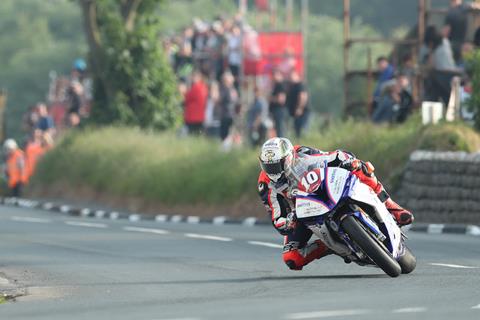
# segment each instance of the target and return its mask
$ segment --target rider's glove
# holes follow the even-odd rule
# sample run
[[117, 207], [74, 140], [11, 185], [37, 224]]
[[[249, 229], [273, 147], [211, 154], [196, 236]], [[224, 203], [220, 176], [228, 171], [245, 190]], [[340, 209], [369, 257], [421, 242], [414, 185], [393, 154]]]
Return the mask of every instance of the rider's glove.
[[369, 162], [364, 162], [358, 159], [349, 159], [345, 161], [343, 161], [340, 165], [340, 167], [347, 170], [352, 171], [362, 170], [362, 172], [366, 175], [370, 177], [373, 174], [374, 170], [374, 166]]
[[282, 233], [287, 233], [292, 230], [295, 229], [296, 225], [296, 216], [294, 212], [290, 212], [287, 216], [288, 217], [281, 217], [277, 219], [274, 225], [277, 230]]

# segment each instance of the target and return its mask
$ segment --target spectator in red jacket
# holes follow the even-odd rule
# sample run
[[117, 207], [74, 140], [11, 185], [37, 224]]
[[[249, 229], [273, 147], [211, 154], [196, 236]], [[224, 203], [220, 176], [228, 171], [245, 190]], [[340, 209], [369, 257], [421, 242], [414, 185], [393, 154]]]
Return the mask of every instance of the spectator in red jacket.
[[202, 74], [198, 71], [194, 71], [192, 75], [192, 83], [190, 89], [186, 92], [185, 97], [185, 101], [184, 120], [190, 134], [200, 134], [203, 130], [203, 126], [205, 119], [205, 110], [208, 97], [208, 89], [207, 85], [204, 80]]

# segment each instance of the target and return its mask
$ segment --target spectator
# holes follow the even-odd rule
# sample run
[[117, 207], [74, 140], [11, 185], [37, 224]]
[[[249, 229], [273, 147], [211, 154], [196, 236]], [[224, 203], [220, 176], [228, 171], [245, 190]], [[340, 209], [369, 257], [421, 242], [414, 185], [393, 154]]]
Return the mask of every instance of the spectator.
[[193, 70], [193, 61], [192, 56], [191, 45], [184, 44], [180, 46], [179, 52], [176, 53], [175, 57], [175, 61], [174, 70], [177, 75], [181, 81], [186, 81], [190, 76]]
[[40, 117], [38, 111], [37, 105], [35, 105], [30, 107], [28, 111], [23, 115], [23, 127], [28, 136], [35, 128], [36, 128]]
[[250, 141], [253, 146], [258, 146], [265, 141], [269, 127], [271, 126], [269, 122], [268, 113], [268, 105], [267, 101], [261, 92], [261, 91], [257, 85], [254, 89], [255, 98], [247, 114], [247, 128], [249, 135]]
[[11, 139], [7, 139], [4, 143], [3, 147], [5, 155], [5, 169], [4, 173], [6, 177], [8, 189], [11, 197], [21, 197], [23, 187], [26, 182], [27, 175], [25, 169], [25, 159], [23, 151], [19, 149], [17, 144], [15, 140]]
[[289, 79], [293, 71], [296, 70], [297, 61], [294, 55], [293, 49], [291, 48], [286, 48], [284, 54], [283, 58], [278, 67], [286, 79]]
[[453, 55], [456, 63], [459, 63], [461, 59], [461, 49], [466, 37], [468, 22], [468, 10], [472, 8], [478, 10], [480, 5], [475, 3], [465, 4], [464, 5], [463, 0], [450, 0], [450, 7], [446, 16], [443, 31], [443, 35], [449, 39], [451, 43], [453, 51]]
[[310, 112], [308, 104], [308, 94], [299, 74], [297, 71], [292, 71], [286, 97], [286, 105], [289, 111], [290, 116], [294, 118], [294, 128], [295, 134], [297, 138], [301, 137], [303, 131], [307, 126]]
[[372, 115], [372, 121], [377, 124], [382, 123], [388, 122], [388, 123], [393, 121], [395, 113], [395, 110], [399, 110], [400, 98], [400, 90], [399, 86], [395, 80], [387, 81], [383, 86], [383, 92], [381, 92], [379, 102], [377, 107]]
[[81, 110], [83, 109], [83, 97], [84, 89], [82, 84], [78, 81], [72, 81], [69, 88], [67, 92], [68, 100], [69, 104], [68, 113], [75, 113], [79, 115], [81, 114]]
[[192, 78], [192, 83], [190, 88], [187, 92], [185, 96], [185, 101], [184, 120], [190, 134], [200, 134], [203, 130], [203, 126], [205, 119], [205, 111], [208, 95], [208, 88], [203, 79], [202, 74], [198, 71], [194, 71]]
[[431, 69], [425, 81], [426, 96], [427, 100], [433, 101], [437, 101], [440, 99], [446, 104], [449, 100], [451, 89], [451, 81], [454, 76], [460, 74], [461, 70], [456, 67], [451, 47], [448, 38], [442, 36], [436, 28], [435, 26], [429, 26], [425, 33], [424, 45], [422, 48], [422, 61]]
[[379, 74], [376, 87], [374, 91], [373, 97], [373, 101], [372, 110], [375, 110], [379, 102], [380, 97], [383, 87], [383, 85], [394, 77], [394, 68], [389, 62], [387, 58], [383, 56], [377, 57], [377, 67]]
[[207, 136], [214, 137], [220, 137], [220, 94], [218, 82], [214, 81], [210, 84], [209, 97], [207, 103], [205, 119], [205, 127]]
[[273, 83], [272, 90], [270, 98], [270, 104], [269, 108], [274, 122], [277, 137], [285, 137], [285, 130], [286, 104], [286, 94], [287, 94], [284, 80], [282, 72], [279, 70], [275, 70], [273, 74]]
[[235, 80], [231, 72], [226, 72], [222, 77], [222, 83], [220, 89], [220, 137], [222, 141], [226, 139], [229, 135], [231, 127], [233, 123], [233, 118], [235, 113], [235, 109], [238, 101], [238, 93], [236, 89], [234, 84]]
[[27, 143], [25, 147], [25, 168], [26, 180], [28, 181], [35, 172], [36, 165], [40, 157], [44, 154], [46, 150], [44, 147], [42, 142], [43, 138], [43, 134], [41, 130], [35, 129], [31, 137]]
[[238, 80], [240, 73], [241, 62], [242, 56], [242, 47], [241, 30], [239, 26], [234, 26], [231, 33], [227, 36], [228, 46], [228, 61], [230, 70], [235, 80], [235, 86], [238, 91], [239, 85]]
[[48, 110], [46, 105], [43, 103], [39, 103], [38, 105], [37, 103], [37, 108], [39, 116], [39, 119], [37, 123], [37, 127], [36, 128], [42, 130], [40, 131], [46, 132], [53, 136], [55, 132], [55, 128], [53, 118], [48, 114]]
[[407, 118], [410, 114], [414, 104], [413, 97], [411, 91], [411, 84], [408, 75], [404, 74], [399, 74], [396, 78], [397, 84], [400, 91], [399, 96], [399, 100], [398, 109], [394, 109], [395, 115], [394, 121], [398, 123], [403, 123]]

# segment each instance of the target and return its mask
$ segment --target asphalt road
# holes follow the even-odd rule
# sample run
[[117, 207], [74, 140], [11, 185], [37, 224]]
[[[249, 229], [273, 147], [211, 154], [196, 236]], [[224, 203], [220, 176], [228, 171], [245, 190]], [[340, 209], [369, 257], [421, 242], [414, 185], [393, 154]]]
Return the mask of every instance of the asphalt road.
[[180, 320], [223, 319], [480, 319], [480, 237], [458, 235], [410, 233], [409, 245], [418, 258], [418, 266], [414, 273], [393, 279], [385, 275], [378, 269], [345, 264], [341, 259], [331, 256], [315, 262], [298, 272], [288, 270], [281, 260], [281, 237], [269, 226], [201, 225], [76, 218], [42, 211], [0, 206], [0, 289], [5, 288], [7, 278], [13, 286], [26, 289], [28, 294], [15, 302], [0, 304], [0, 319], [175, 319]]

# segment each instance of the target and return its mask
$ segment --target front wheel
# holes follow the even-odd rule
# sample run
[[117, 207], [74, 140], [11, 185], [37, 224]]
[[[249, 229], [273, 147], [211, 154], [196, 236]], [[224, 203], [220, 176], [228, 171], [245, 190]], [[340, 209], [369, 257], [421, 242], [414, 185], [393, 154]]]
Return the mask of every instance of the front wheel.
[[405, 246], [405, 253], [399, 258], [398, 262], [401, 267], [402, 271], [402, 274], [406, 274], [410, 273], [415, 269], [416, 265], [416, 258], [411, 252], [408, 247]]
[[367, 232], [353, 216], [347, 216], [342, 222], [343, 229], [354, 243], [379, 267], [387, 274], [392, 277], [397, 277], [401, 274], [402, 270], [399, 264], [383, 246], [379, 244], [378, 240], [374, 236]]

